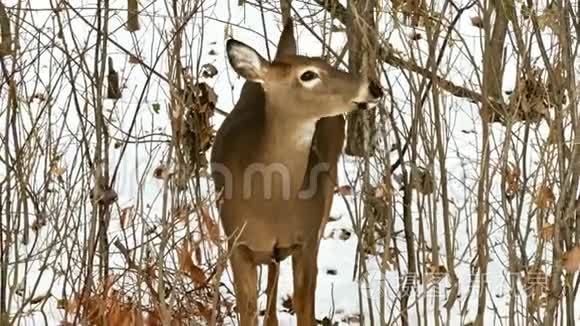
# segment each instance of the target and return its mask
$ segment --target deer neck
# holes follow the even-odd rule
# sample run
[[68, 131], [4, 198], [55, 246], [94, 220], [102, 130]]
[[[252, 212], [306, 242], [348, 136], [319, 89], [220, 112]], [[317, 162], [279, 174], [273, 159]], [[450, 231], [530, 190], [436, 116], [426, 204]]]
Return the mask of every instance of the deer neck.
[[308, 119], [302, 118], [289, 117], [285, 115], [275, 113], [283, 111], [275, 107], [275, 104], [266, 102], [265, 114], [264, 135], [262, 143], [261, 159], [264, 164], [275, 164], [288, 171], [289, 177], [291, 181], [291, 188], [293, 192], [299, 190], [302, 184], [308, 163], [311, 145], [316, 126], [317, 119], [312, 118]]

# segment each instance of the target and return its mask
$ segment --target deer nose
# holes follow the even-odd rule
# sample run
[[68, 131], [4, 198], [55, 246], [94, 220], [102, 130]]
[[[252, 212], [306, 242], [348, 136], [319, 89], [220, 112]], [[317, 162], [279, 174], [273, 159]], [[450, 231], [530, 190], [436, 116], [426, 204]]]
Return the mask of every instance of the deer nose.
[[373, 97], [377, 99], [382, 97], [384, 94], [382, 89], [379, 84], [374, 81], [371, 81], [369, 84], [369, 92]]

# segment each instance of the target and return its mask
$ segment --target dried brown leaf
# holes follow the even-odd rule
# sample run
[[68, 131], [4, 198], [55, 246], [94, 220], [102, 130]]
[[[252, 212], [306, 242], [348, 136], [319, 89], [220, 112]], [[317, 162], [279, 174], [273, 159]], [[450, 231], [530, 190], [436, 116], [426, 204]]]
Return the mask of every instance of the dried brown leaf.
[[418, 191], [419, 193], [427, 195], [433, 193], [435, 188], [433, 176], [429, 172], [429, 171], [423, 168], [419, 167], [413, 167], [411, 171], [413, 176], [413, 182], [412, 187]]
[[341, 215], [337, 216], [330, 215], [329, 217], [328, 215], [328, 219], [327, 222], [334, 222], [339, 220], [343, 217]]
[[162, 326], [161, 319], [159, 315], [156, 311], [151, 311], [147, 313], [147, 316], [145, 320], [145, 326]]
[[201, 213], [202, 221], [210, 240], [215, 244], [219, 244], [220, 240], [220, 234], [219, 225], [216, 223], [214, 221], [211, 217], [207, 206], [202, 206], [201, 209]]
[[293, 299], [291, 295], [289, 295], [285, 297], [282, 302], [282, 306], [285, 310], [287, 312], [291, 314], [294, 314]]
[[324, 235], [323, 234], [322, 239], [333, 239], [335, 234], [335, 230], [331, 230], [331, 232], [327, 235], [326, 236]]
[[549, 241], [553, 239], [555, 227], [554, 228], [554, 224], [547, 224], [541, 229], [540, 234], [540, 238], [544, 240], [545, 241]]
[[[386, 270], [392, 270], [392, 267], [397, 268], [397, 266], [398, 268], [397, 257], [400, 253], [400, 252], [396, 247], [391, 247], [387, 250], [389, 250], [388, 258], [382, 261], [382, 263]], [[380, 255], [381, 258], [384, 258], [384, 255]]]
[[555, 123], [552, 123], [550, 126], [547, 143], [550, 145], [556, 145], [559, 137], [558, 134], [558, 130]]
[[199, 285], [204, 284], [206, 281], [206, 276], [203, 270], [197, 266], [193, 264], [190, 268], [188, 275], [189, 275], [193, 282]]
[[128, 326], [132, 325], [130, 309], [129, 309], [115, 297], [109, 299], [109, 308], [107, 313], [107, 317], [108, 325]]
[[37, 304], [42, 302], [51, 297], [51, 293], [49, 291], [48, 293], [34, 297], [30, 300], [30, 304]]
[[109, 188], [104, 190], [101, 194], [101, 196], [98, 200], [99, 203], [106, 206], [110, 205], [118, 199], [118, 196], [114, 189]]
[[339, 235], [338, 234], [339, 239], [345, 241], [349, 239], [351, 237], [352, 233], [352, 232], [348, 230], [343, 228], [342, 230], [341, 228]]
[[96, 187], [91, 190], [91, 199], [95, 201], [97, 203], [101, 205], [107, 206], [110, 205], [118, 199], [118, 196], [115, 190], [106, 186], [101, 186], [97, 185]]
[[54, 162], [51, 164], [50, 171], [50, 172], [53, 176], [58, 177], [62, 177], [66, 171], [67, 170], [63, 167], [59, 166], [58, 162]]
[[202, 82], [203, 83], [196, 84], [194, 90], [194, 96], [199, 100], [197, 101], [201, 104], [211, 104], [212, 106], [216, 104], [217, 103], [218, 97], [213, 88], [211, 87], [206, 83]]
[[545, 30], [547, 28], [551, 29], [554, 32], [558, 33], [560, 28], [560, 22], [558, 10], [554, 6], [542, 11], [544, 12], [537, 17], [538, 26], [541, 30]]
[[330, 275], [334, 276], [338, 274], [338, 273], [337, 269], [333, 268], [327, 268], [326, 270], [326, 274], [329, 275]]
[[346, 323], [347, 325], [360, 324], [361, 322], [360, 314], [351, 314], [342, 318], [342, 322]]
[[413, 31], [408, 34], [409, 39], [414, 40], [412, 41], [417, 41], [422, 39], [422, 35], [421, 34], [414, 31]]
[[427, 267], [428, 272], [427, 273], [425, 278], [425, 282], [428, 283], [434, 282], [438, 282], [443, 278], [445, 277], [447, 273], [447, 268], [443, 265], [435, 265], [431, 263], [429, 263]]
[[474, 26], [478, 28], [483, 29], [484, 28], [483, 19], [479, 16], [472, 16], [471, 18], [470, 16], [471, 24]]
[[156, 168], [155, 169], [153, 173], [153, 176], [158, 179], [162, 179], [163, 180], [168, 178], [169, 176], [169, 172], [167, 168], [164, 164], [162, 164]]
[[105, 302], [101, 299], [94, 297], [89, 298], [83, 301], [83, 319], [87, 321], [91, 324], [98, 324], [103, 318], [105, 314], [106, 310], [106, 306]]
[[577, 245], [566, 252], [562, 257], [562, 265], [564, 270], [571, 273], [578, 271], [580, 268], [580, 246], [578, 245]]
[[136, 55], [130, 54], [129, 57], [128, 62], [131, 64], [139, 64], [143, 61], [140, 57]]
[[545, 209], [551, 207], [555, 199], [555, 197], [552, 190], [549, 186], [545, 185], [542, 185], [538, 190], [536, 194], [535, 201], [534, 201], [537, 207], [541, 209]]
[[127, 227], [133, 220], [135, 214], [134, 213], [134, 205], [131, 205], [131, 206], [123, 208], [121, 211], [120, 216], [120, 224], [123, 229]]
[[62, 298], [57, 300], [57, 309], [61, 309], [66, 310], [69, 305], [69, 302], [67, 298]]
[[30, 102], [31, 102], [35, 99], [37, 99], [39, 102], [43, 102], [47, 100], [47, 95], [44, 93], [34, 93], [36, 94], [32, 95], [29, 101]]
[[381, 199], [386, 202], [390, 202], [391, 201], [392, 193], [392, 186], [385, 184], [387, 183], [383, 183], [376, 187], [375, 192], [375, 197]]
[[189, 240], [184, 240], [182, 247], [178, 249], [179, 266], [181, 271], [190, 277], [194, 283], [200, 284], [204, 284], [206, 280], [206, 276], [202, 269], [195, 265], [192, 258]]
[[209, 324], [211, 320], [212, 316], [212, 309], [207, 307], [205, 304], [199, 301], [195, 300], [196, 309], [197, 315], [204, 317], [204, 318], [208, 323]]
[[206, 63], [201, 67], [202, 73], [201, 73], [204, 78], [211, 78], [217, 75], [218, 74], [218, 70], [217, 69], [214, 65], [210, 63]]
[[31, 225], [31, 229], [35, 232], [38, 232], [43, 227], [47, 224], [46, 216], [44, 215], [38, 215]]
[[179, 223], [189, 224], [189, 215], [191, 211], [191, 209], [190, 205], [182, 205], [176, 208], [175, 208], [172, 215], [173, 215], [173, 219]]
[[353, 194], [353, 190], [351, 186], [349, 185], [342, 185], [344, 186], [340, 186], [335, 189], [335, 193], [342, 194], [340, 195], [346, 196], [350, 196]]
[[519, 191], [520, 184], [519, 182], [520, 172], [519, 168], [510, 163], [510, 167], [507, 167], [504, 172], [504, 177], [506, 196], [511, 197]]

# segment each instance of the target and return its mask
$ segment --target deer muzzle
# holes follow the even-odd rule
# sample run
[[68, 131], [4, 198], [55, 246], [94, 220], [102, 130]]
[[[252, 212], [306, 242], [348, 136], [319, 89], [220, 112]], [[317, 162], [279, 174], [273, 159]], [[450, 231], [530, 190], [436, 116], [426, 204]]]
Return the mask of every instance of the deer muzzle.
[[353, 101], [357, 106], [358, 110], [363, 110], [372, 108], [376, 106], [379, 99], [385, 94], [379, 84], [373, 81], [367, 83], [365, 87], [361, 90], [359, 96]]

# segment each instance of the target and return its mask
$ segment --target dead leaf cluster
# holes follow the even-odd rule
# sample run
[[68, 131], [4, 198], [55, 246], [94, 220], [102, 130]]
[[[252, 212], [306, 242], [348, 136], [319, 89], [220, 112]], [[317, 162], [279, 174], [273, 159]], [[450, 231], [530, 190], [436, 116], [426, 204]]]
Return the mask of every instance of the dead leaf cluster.
[[115, 190], [107, 186], [108, 185], [102, 186], [98, 186], [98, 185], [92, 189], [91, 194], [91, 199], [96, 203], [104, 206], [108, 206], [118, 200], [118, 196]]
[[385, 202], [389, 203], [391, 202], [392, 194], [392, 186], [386, 184], [386, 183], [382, 183], [376, 187], [375, 190], [374, 196], [379, 199]]
[[543, 184], [537, 191], [535, 197], [534, 202], [537, 207], [541, 209], [545, 209], [550, 208], [553, 204], [555, 200], [555, 196], [551, 188], [551, 187], [546, 184]]
[[540, 231], [540, 238], [545, 241], [551, 241], [553, 238], [555, 229], [554, 224], [545, 224]]
[[580, 270], [580, 245], [576, 245], [564, 253], [562, 257], [562, 266], [564, 270], [570, 273], [572, 273], [576, 272]]
[[49, 173], [50, 171], [51, 176], [58, 178], [61, 181], [64, 174], [66, 171], [65, 167], [61, 166], [58, 160], [53, 160], [50, 164], [50, 168]]
[[381, 257], [383, 266], [387, 271], [390, 271], [398, 268], [398, 263], [397, 256], [400, 255], [400, 251], [396, 248], [395, 247], [391, 247], [387, 249], [389, 251], [388, 255], [385, 260], [385, 256], [383, 253], [379, 253], [378, 256]]
[[186, 189], [191, 176], [194, 172], [198, 172], [206, 168], [208, 164], [205, 153], [210, 148], [213, 143], [215, 135], [215, 131], [211, 122], [211, 118], [216, 108], [217, 96], [213, 89], [207, 84], [203, 82], [194, 84], [193, 79], [190, 75], [184, 72], [183, 77], [183, 84], [186, 86], [181, 90], [173, 92], [172, 101], [172, 115], [171, 123], [175, 140], [178, 150], [176, 172], [177, 177], [175, 180], [176, 184], [179, 189]]
[[[195, 154], [196, 163], [199, 159], [197, 156], [202, 154], [210, 148], [213, 142], [215, 131], [211, 123], [211, 117], [213, 116], [217, 101], [217, 96], [213, 89], [206, 83], [199, 83], [195, 85], [188, 84], [183, 94], [183, 102], [186, 108], [184, 119], [185, 125], [185, 129], [182, 135], [182, 144], [191, 152], [190, 155]], [[187, 137], [192, 137], [189, 142]], [[189, 158], [193, 161], [193, 156]]]
[[293, 300], [291, 295], [288, 295], [283, 299], [282, 304], [282, 308], [285, 310], [282, 310], [290, 314], [294, 314], [295, 313], [293, 305]]
[[197, 285], [204, 285], [207, 279], [204, 271], [198, 266], [193, 262], [192, 255], [193, 248], [189, 240], [185, 239], [182, 244], [178, 251], [179, 267], [181, 272], [182, 272], [191, 278], [192, 281]]
[[[104, 325], [127, 326], [163, 326], [163, 320], [169, 321], [169, 325], [195, 325], [207, 323], [212, 319], [213, 309], [209, 303], [213, 294], [209, 288], [196, 292], [172, 293], [178, 300], [169, 300], [162, 306], [159, 302], [158, 295], [150, 284], [151, 293], [147, 295], [152, 300], [146, 300], [143, 296], [140, 300], [136, 300], [127, 292], [123, 292], [124, 287], [115, 285], [121, 276], [112, 276], [105, 285], [100, 287], [90, 294], [76, 296], [72, 298], [62, 298], [57, 301], [57, 307], [66, 311], [65, 319], [60, 325], [70, 325], [85, 324], [99, 326]], [[185, 241], [179, 249], [179, 269], [188, 275], [194, 282], [194, 287], [199, 287], [201, 283], [206, 283], [206, 277], [204, 271], [193, 263], [191, 256], [191, 245]], [[222, 322], [225, 315], [233, 314], [232, 303], [228, 300], [220, 300], [220, 307], [225, 308], [221, 314], [216, 314], [218, 325]], [[155, 277], [155, 273], [143, 273], [147, 278]], [[150, 278], [147, 282], [154, 282]], [[150, 268], [156, 268], [151, 264]]]
[[[61, 325], [65, 326], [80, 324], [86, 324], [96, 326], [112, 325], [119, 326], [162, 326], [160, 312], [152, 309], [143, 309], [133, 302], [128, 298], [124, 298], [119, 292], [113, 290], [112, 294], [104, 298], [94, 295], [88, 297], [84, 299], [76, 298], [70, 301], [63, 299], [59, 300], [58, 305], [60, 309], [64, 309], [69, 317], [65, 320], [61, 321]], [[183, 321], [173, 317], [169, 318], [172, 326], [183, 325]], [[78, 312], [80, 321], [75, 318]]]
[[539, 27], [543, 32], [547, 28], [551, 29], [555, 33], [559, 33], [561, 23], [560, 22], [560, 16], [558, 11], [557, 6], [550, 6], [546, 7], [541, 14], [537, 16], [537, 22]]
[[210, 214], [208, 206], [201, 206], [199, 213], [201, 217], [201, 221], [205, 231], [204, 233], [213, 244], [217, 245], [221, 242], [220, 229], [219, 224], [214, 221]]
[[414, 166], [411, 171], [413, 179], [412, 188], [416, 190], [420, 193], [426, 195], [430, 194], [434, 192], [435, 185], [433, 177], [428, 170], [423, 168]]
[[443, 265], [437, 265], [430, 261], [428, 261], [426, 266], [427, 270], [425, 278], [425, 283], [428, 284], [432, 284], [437, 283], [444, 278], [447, 274], [447, 270], [445, 266]]
[[130, 225], [133, 221], [135, 214], [135, 209], [134, 205], [132, 205], [122, 209], [119, 216], [120, 222], [121, 227], [124, 229]]
[[42, 213], [40, 213], [36, 218], [31, 225], [31, 229], [35, 232], [38, 232], [43, 227], [47, 224], [47, 220], [46, 215], [45, 215]]
[[409, 24], [414, 27], [423, 26], [430, 23], [434, 19], [436, 19], [437, 14], [431, 11], [427, 6], [424, 0], [392, 0], [391, 2], [394, 13], [401, 13], [403, 16], [403, 21], [405, 24]]
[[514, 195], [518, 193], [520, 189], [520, 171], [518, 167], [512, 164], [504, 170], [504, 187], [507, 198], [511, 200], [514, 196]]
[[39, 101], [40, 102], [44, 102], [48, 100], [49, 99], [47, 95], [47, 94], [41, 92], [37, 92], [30, 97], [28, 101], [29, 104], [33, 102], [35, 99]]
[[178, 207], [177, 207], [173, 210], [172, 217], [173, 215], [173, 220], [180, 223], [188, 224], [189, 222], [189, 218], [190, 214], [194, 211], [191, 205], [182, 205]]
[[549, 92], [550, 88], [547, 82], [544, 81], [544, 70], [539, 68], [533, 68], [526, 72], [522, 72], [522, 74], [518, 79], [516, 86], [516, 90], [511, 94], [509, 102], [510, 118], [516, 121], [538, 122], [544, 117], [548, 115], [548, 111], [550, 107], [550, 103], [553, 103], [554, 95]]
[[166, 166], [165, 164], [162, 164], [160, 165], [154, 169], [153, 173], [153, 177], [157, 179], [163, 180], [167, 179], [173, 175]]
[[323, 239], [334, 239], [335, 237], [339, 239], [340, 240], [345, 241], [349, 239], [352, 235], [352, 233], [350, 230], [343, 228], [339, 228], [341, 229], [334, 229]]
[[214, 65], [210, 63], [205, 63], [201, 68], [201, 73], [202, 77], [207, 78], [211, 78], [217, 75], [218, 74], [218, 70], [217, 69]]

